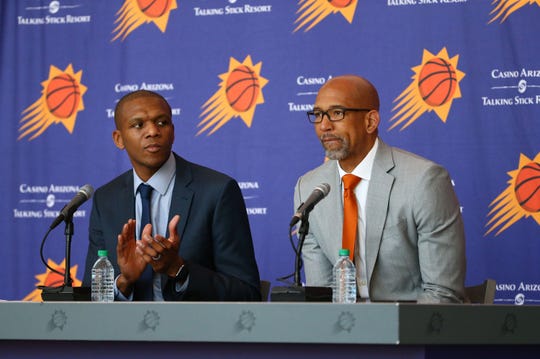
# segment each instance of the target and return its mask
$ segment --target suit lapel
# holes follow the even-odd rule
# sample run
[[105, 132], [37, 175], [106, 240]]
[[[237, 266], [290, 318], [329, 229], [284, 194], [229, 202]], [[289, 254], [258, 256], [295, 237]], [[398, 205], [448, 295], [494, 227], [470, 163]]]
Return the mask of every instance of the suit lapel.
[[[176, 166], [175, 182], [170, 206], [168, 222], [176, 215], [180, 215], [180, 220], [177, 226], [177, 232], [181, 240], [182, 240], [188, 219], [194, 193], [192, 189], [188, 187], [192, 181], [192, 169], [190, 163], [175, 154]], [[167, 274], [161, 274], [161, 287], [163, 291], [168, 280]], [[166, 235], [168, 238], [169, 234], [168, 227], [167, 225]]]
[[394, 177], [388, 173], [394, 167], [394, 163], [391, 148], [379, 139], [379, 147], [376, 154], [366, 202], [366, 258], [368, 281], [370, 281], [377, 258], [383, 231], [388, 211], [390, 194], [394, 180]]
[[119, 218], [122, 223], [126, 223], [128, 218], [132, 218], [135, 219], [135, 202], [133, 178], [133, 171], [128, 171], [123, 175], [122, 186], [119, 192], [119, 196], [118, 201], [116, 206], [117, 210], [115, 215]]
[[180, 221], [177, 228], [178, 233], [181, 239], [185, 229], [188, 218], [193, 197], [194, 194], [192, 189], [188, 187], [192, 180], [192, 171], [190, 163], [175, 154], [176, 164], [176, 174], [175, 181], [169, 214], [169, 222], [175, 214], [180, 215]]
[[337, 161], [331, 161], [325, 166], [321, 168], [317, 182], [322, 181], [327, 181], [330, 186], [330, 191], [326, 198], [316, 206], [320, 207], [317, 213], [319, 217], [317, 223], [323, 223], [320, 230], [324, 232], [322, 238], [329, 239], [324, 243], [319, 243], [329, 259], [334, 262], [337, 260], [339, 250], [342, 245], [341, 236], [342, 238], [343, 214], [343, 208], [340, 178], [337, 166]]

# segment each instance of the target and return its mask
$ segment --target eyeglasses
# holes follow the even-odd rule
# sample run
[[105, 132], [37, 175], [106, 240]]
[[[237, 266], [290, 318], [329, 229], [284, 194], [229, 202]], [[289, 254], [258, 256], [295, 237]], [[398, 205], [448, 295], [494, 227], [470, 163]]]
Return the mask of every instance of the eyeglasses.
[[307, 116], [310, 123], [316, 124], [317, 123], [321, 123], [325, 115], [326, 115], [331, 122], [335, 122], [343, 120], [345, 116], [346, 112], [352, 111], [353, 112], [371, 111], [371, 109], [357, 108], [332, 108], [327, 111], [317, 110], [307, 112]]

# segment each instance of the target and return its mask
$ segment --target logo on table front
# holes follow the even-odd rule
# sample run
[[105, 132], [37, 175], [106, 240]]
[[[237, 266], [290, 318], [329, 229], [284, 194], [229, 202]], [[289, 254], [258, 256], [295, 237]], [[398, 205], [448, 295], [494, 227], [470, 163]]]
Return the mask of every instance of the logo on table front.
[[533, 160], [520, 153], [519, 165], [517, 169], [509, 172], [508, 187], [490, 203], [491, 209], [487, 217], [491, 217], [486, 225], [488, 228], [486, 235], [498, 229], [494, 236], [498, 235], [521, 219], [531, 217], [540, 225], [540, 154], [539, 152]]
[[357, 5], [357, 0], [299, 0], [298, 4], [301, 8], [297, 11], [298, 17], [294, 23], [297, 25], [293, 32], [295, 32], [303, 28], [305, 33], [310, 30], [328, 16], [339, 12], [349, 23], [352, 23]]
[[536, 5], [540, 6], [540, 0], [494, 0], [492, 4], [496, 4], [494, 8], [490, 13], [493, 17], [488, 23], [491, 23], [498, 20], [501, 24], [513, 13], [518, 10], [527, 5], [532, 5], [536, 3]]
[[30, 136], [28, 140], [32, 140], [39, 136], [50, 126], [54, 124], [62, 123], [71, 135], [73, 131], [78, 112], [84, 109], [83, 99], [82, 98], [87, 88], [81, 84], [82, 70], [75, 74], [71, 64], [63, 71], [52, 65], [50, 67], [49, 78], [41, 84], [43, 88], [41, 97], [22, 112], [23, 117], [20, 122], [19, 130], [20, 134], [18, 140]]
[[262, 89], [269, 81], [260, 75], [262, 62], [253, 65], [251, 58], [249, 54], [242, 63], [231, 57], [230, 59], [228, 72], [218, 75], [221, 80], [218, 91], [208, 100], [202, 106], [203, 111], [199, 117], [203, 117], [202, 121], [197, 125], [202, 128], [198, 131], [197, 136], [204, 132], [208, 131], [207, 136], [212, 134], [235, 117], [239, 117], [243, 120], [247, 127], [251, 127], [255, 110], [258, 104], [264, 103]]
[[[39, 281], [36, 283], [36, 287], [41, 286], [54, 287], [58, 287], [64, 284], [65, 263], [65, 259], [59, 264], [55, 263], [52, 259], [48, 259], [47, 263], [49, 267], [50, 267], [60, 273], [57, 273], [48, 268], [47, 267], [44, 273], [36, 275], [35, 278]], [[31, 301], [40, 302], [42, 301], [41, 294], [41, 289], [36, 289], [22, 299], [25, 301]], [[78, 265], [73, 265], [70, 269], [70, 274], [72, 281], [72, 286], [75, 287], [81, 286], [82, 282], [76, 278], [78, 267]]]
[[120, 37], [122, 42], [130, 33], [145, 23], [153, 22], [163, 34], [164, 33], [168, 24], [170, 11], [177, 9], [177, 0], [125, 0], [124, 4], [117, 13], [117, 17], [115, 21], [116, 26], [113, 32], [114, 36], [111, 41], [115, 41]]
[[402, 131], [412, 124], [426, 112], [434, 111], [438, 116], [442, 122], [446, 122], [450, 110], [454, 99], [461, 98], [461, 92], [459, 84], [465, 75], [457, 68], [459, 55], [450, 58], [445, 47], [436, 55], [435, 55], [424, 49], [421, 64], [412, 68], [413, 72], [412, 81], [408, 87], [394, 100], [396, 104], [392, 110], [395, 113], [390, 120], [394, 124], [388, 129], [391, 130], [399, 125]]

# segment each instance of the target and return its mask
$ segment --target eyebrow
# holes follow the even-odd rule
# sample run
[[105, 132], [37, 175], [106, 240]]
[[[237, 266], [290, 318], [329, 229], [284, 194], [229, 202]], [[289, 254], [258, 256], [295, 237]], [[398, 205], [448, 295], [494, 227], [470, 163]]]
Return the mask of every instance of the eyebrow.
[[[347, 108], [347, 106], [343, 105], [332, 105], [326, 110], [336, 109]], [[322, 108], [317, 106], [314, 106], [313, 110], [322, 110]]]

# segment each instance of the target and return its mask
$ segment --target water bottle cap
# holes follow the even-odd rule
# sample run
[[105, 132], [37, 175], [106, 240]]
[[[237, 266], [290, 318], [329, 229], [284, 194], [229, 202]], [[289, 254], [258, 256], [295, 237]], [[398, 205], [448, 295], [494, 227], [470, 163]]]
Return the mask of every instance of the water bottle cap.
[[340, 249], [339, 252], [339, 256], [349, 256], [350, 253], [349, 249]]
[[106, 250], [98, 250], [98, 256], [101, 257], [107, 257], [108, 253], [108, 251]]

